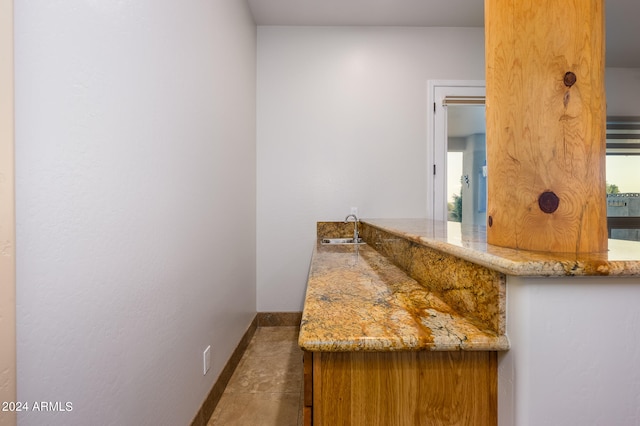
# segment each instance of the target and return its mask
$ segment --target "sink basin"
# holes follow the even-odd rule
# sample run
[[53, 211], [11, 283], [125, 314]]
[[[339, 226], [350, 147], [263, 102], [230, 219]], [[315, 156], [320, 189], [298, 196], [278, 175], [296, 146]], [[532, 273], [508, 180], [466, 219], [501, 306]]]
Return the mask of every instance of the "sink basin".
[[363, 238], [358, 238], [356, 243], [353, 238], [324, 238], [321, 240], [321, 244], [326, 245], [335, 245], [356, 244], [367, 244], [361, 239]]

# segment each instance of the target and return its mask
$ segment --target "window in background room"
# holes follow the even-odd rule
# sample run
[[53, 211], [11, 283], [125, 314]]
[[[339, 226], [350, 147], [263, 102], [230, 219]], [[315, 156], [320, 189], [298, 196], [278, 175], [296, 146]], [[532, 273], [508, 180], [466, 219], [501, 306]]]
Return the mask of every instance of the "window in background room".
[[428, 86], [428, 102], [433, 108], [433, 112], [428, 119], [428, 127], [431, 131], [428, 136], [428, 162], [430, 171], [427, 182], [430, 193], [428, 197], [427, 216], [437, 220], [461, 222], [465, 224], [485, 226], [487, 201], [486, 178], [487, 178], [485, 133], [486, 124], [484, 100], [485, 94], [485, 81], [430, 81]]
[[609, 238], [640, 241], [640, 117], [607, 117], [606, 175], [607, 195], [607, 217]]

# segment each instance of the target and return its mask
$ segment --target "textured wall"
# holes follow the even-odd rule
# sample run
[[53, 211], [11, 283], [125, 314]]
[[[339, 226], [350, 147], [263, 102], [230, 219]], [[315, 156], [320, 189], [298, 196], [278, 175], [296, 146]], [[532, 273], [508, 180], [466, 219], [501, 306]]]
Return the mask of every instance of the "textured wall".
[[[132, 2], [54, 1], [16, 2], [16, 107], [18, 400], [71, 402], [73, 411], [62, 413], [30, 412], [19, 416], [20, 425], [100, 425], [189, 424], [255, 313], [255, 81], [256, 29], [245, 2], [234, 0], [177, 2], [170, 0], [145, 0]], [[202, 354], [207, 345], [212, 345], [212, 368], [205, 377], [202, 373]]]
[[[13, 2], [9, 0], [1, 0], [0, 5], [0, 82], [0, 343], [0, 401], [16, 401], [16, 396], [15, 303], [15, 244], [14, 153], [14, 140], [13, 75], [14, 71], [13, 56]], [[15, 426], [16, 419], [13, 412], [0, 412], [0, 426]]]
[[426, 145], [427, 83], [428, 79], [482, 79], [484, 75], [483, 29], [479, 28], [394, 28], [390, 27], [348, 28], [312, 28], [258, 27], [258, 34], [258, 281], [258, 311], [301, 311], [311, 251], [315, 238], [317, 221], [343, 220], [352, 207], [358, 207], [361, 217], [424, 217], [426, 213], [427, 185]]
[[570, 426], [631, 425], [637, 424], [640, 417], [638, 398], [640, 394], [640, 370], [634, 367], [640, 363], [640, 312], [637, 301], [640, 297], [640, 288], [637, 278], [607, 277], [562, 277], [551, 279], [507, 276], [507, 332], [512, 348], [499, 356], [499, 424], [523, 426], [554, 425]]
[[[484, 80], [484, 30], [480, 28], [310, 27], [266, 27], [258, 27], [258, 169], [258, 237], [257, 289], [259, 311], [301, 311], [312, 244], [315, 240], [316, 222], [342, 220], [350, 211], [350, 207], [358, 207], [360, 216], [372, 218], [424, 217], [428, 190], [426, 151], [427, 80]], [[630, 96], [640, 88], [637, 69], [607, 69], [607, 99], [610, 113], [620, 114], [636, 104], [640, 96]]]

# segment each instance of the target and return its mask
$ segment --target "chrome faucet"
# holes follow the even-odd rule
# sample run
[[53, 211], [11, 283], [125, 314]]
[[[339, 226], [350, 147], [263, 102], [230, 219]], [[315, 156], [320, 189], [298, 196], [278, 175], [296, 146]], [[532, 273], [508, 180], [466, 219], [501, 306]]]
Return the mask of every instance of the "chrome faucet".
[[354, 220], [354, 230], [353, 239], [354, 245], [358, 243], [359, 236], [358, 229], [358, 224], [359, 220], [355, 214], [351, 214], [347, 215], [344, 222], [348, 224], [349, 218], [353, 218]]

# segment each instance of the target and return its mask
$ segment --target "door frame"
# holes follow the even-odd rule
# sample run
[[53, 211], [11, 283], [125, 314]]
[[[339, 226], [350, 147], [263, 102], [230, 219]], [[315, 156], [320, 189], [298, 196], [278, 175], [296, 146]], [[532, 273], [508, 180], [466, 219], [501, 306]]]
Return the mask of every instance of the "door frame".
[[449, 96], [484, 96], [486, 92], [484, 80], [427, 80], [427, 105], [429, 111], [427, 115], [427, 178], [427, 193], [426, 197], [427, 203], [427, 218], [443, 221], [447, 221], [448, 212], [446, 196], [447, 156], [447, 110], [443, 100]]

